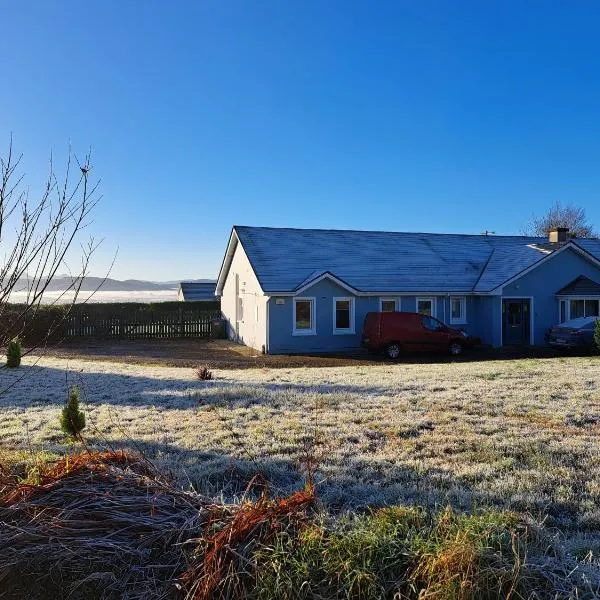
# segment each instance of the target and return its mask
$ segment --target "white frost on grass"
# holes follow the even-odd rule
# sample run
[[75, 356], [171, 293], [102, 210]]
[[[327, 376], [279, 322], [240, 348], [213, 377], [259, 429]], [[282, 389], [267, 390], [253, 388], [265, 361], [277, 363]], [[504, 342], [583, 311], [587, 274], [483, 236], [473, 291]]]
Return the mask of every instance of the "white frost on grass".
[[600, 359], [576, 358], [412, 365], [398, 364], [328, 368], [215, 370], [215, 381], [198, 382], [192, 369], [131, 364], [45, 358], [33, 367], [31, 357], [20, 370], [0, 369], [0, 389], [16, 384], [0, 397], [0, 437], [6, 449], [34, 448], [55, 451], [65, 450], [57, 419], [69, 385], [80, 384], [88, 425], [85, 433], [91, 445], [123, 445], [138, 449], [182, 481], [210, 494], [239, 495], [254, 472], [263, 471], [281, 492], [302, 484], [298, 466], [312, 440], [318, 440], [317, 453], [324, 457], [318, 472], [320, 499], [334, 507], [420, 502], [428, 505], [452, 503], [460, 509], [489, 504], [536, 514], [548, 514], [549, 522], [566, 529], [600, 531]]

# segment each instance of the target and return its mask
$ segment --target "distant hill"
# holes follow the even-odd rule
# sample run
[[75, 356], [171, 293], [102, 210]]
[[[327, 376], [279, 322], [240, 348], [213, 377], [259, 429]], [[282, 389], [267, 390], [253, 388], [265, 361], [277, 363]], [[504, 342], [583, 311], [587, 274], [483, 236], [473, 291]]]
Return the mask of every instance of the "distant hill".
[[[86, 292], [91, 292], [98, 289], [104, 292], [123, 291], [150, 291], [177, 290], [180, 281], [156, 282], [132, 279], [124, 280], [119, 280], [108, 278], [104, 281], [102, 277], [85, 277], [81, 285], [81, 291]], [[51, 281], [48, 285], [47, 291], [52, 292], [63, 291], [67, 289], [72, 285], [73, 279], [68, 276], [58, 276]], [[20, 279], [14, 290], [15, 292], [26, 291], [32, 283], [26, 279]], [[195, 282], [209, 282], [214, 280], [200, 279], [194, 280], [185, 280]]]

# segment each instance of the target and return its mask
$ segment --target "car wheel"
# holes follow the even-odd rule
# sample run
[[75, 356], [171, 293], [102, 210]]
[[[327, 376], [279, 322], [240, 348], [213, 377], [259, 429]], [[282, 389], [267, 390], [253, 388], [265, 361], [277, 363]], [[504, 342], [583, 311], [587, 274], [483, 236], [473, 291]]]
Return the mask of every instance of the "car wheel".
[[449, 351], [452, 356], [456, 356], [460, 355], [463, 351], [463, 345], [459, 342], [452, 342], [449, 346]]
[[390, 343], [386, 348], [386, 354], [389, 358], [394, 360], [399, 358], [401, 351], [399, 344], [395, 343]]

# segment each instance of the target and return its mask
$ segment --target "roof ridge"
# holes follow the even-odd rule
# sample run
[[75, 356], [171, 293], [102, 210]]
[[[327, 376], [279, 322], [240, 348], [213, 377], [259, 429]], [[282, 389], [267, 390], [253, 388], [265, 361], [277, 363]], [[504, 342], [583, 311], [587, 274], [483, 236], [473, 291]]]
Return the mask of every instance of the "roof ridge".
[[468, 237], [485, 239], [486, 238], [506, 238], [528, 240], [547, 240], [546, 236], [531, 236], [511, 234], [512, 235], [493, 235], [487, 236], [483, 234], [469, 233], [441, 232], [409, 231], [374, 230], [364, 229], [350, 229], [316, 228], [286, 227], [242, 225], [233, 225], [234, 229], [252, 229], [261, 230], [284, 231], [317, 232], [348, 233], [370, 233], [381, 234], [404, 235], [416, 235], [439, 236]]

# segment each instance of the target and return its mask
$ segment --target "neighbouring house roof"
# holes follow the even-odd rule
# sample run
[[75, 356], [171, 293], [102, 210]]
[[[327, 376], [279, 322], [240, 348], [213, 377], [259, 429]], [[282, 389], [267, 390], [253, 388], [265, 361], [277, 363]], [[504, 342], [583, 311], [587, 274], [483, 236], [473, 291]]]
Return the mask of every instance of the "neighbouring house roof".
[[600, 296], [600, 283], [596, 282], [585, 276], [579, 276], [569, 284], [561, 289], [557, 293], [558, 296]]
[[205, 282], [181, 282], [179, 289], [180, 296], [182, 295], [184, 301], [214, 301], [218, 299], [215, 297], [216, 281], [209, 281]]
[[311, 282], [327, 276], [334, 278], [360, 293], [460, 292], [488, 293], [566, 246], [570, 246], [596, 260], [600, 260], [600, 240], [582, 240], [561, 244], [549, 245], [546, 238], [518, 236], [498, 236], [335, 230], [300, 229], [234, 226], [219, 278], [216, 293], [220, 291], [238, 240], [243, 247], [264, 293], [294, 293]]

